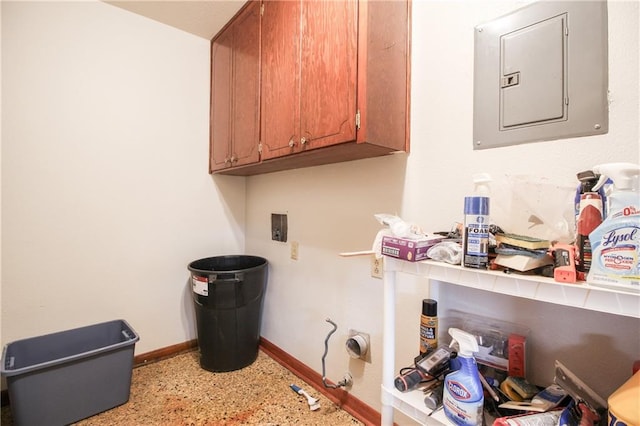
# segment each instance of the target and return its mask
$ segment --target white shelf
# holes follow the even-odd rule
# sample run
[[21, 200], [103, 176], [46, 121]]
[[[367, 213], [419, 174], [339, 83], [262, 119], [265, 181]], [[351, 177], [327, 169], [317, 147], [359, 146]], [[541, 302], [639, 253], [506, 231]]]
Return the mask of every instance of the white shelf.
[[396, 273], [399, 272], [426, 277], [431, 280], [517, 297], [595, 311], [636, 318], [640, 318], [640, 294], [607, 289], [583, 283], [573, 284], [559, 283], [550, 278], [530, 275], [508, 274], [498, 271], [476, 270], [434, 261], [410, 262], [384, 257], [383, 349], [382, 420], [383, 426], [393, 425], [393, 410], [397, 409], [422, 424], [436, 426], [451, 425], [441, 410], [430, 416], [430, 410], [424, 405], [424, 398], [421, 392], [400, 393], [394, 387], [395, 367], [395, 331]]
[[440, 409], [432, 413], [424, 404], [424, 394], [420, 391], [413, 391], [405, 393], [401, 393], [396, 389], [387, 389], [382, 385], [382, 401], [408, 416], [420, 423], [424, 425], [437, 426], [454, 426], [446, 417], [443, 410]]
[[574, 284], [562, 283], [557, 282], [550, 278], [532, 275], [509, 274], [499, 271], [476, 270], [434, 261], [410, 262], [385, 257], [384, 270], [400, 272], [423, 276], [433, 280], [454, 284], [507, 295], [590, 310], [637, 318], [640, 318], [640, 294], [609, 289], [591, 285], [584, 282]]

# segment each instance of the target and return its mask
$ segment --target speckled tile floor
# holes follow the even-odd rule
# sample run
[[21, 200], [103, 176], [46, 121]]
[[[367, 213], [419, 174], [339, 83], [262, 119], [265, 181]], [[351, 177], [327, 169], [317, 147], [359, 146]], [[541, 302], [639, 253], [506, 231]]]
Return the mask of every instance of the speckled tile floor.
[[[269, 426], [282, 425], [337, 426], [362, 424], [262, 352], [254, 363], [240, 370], [223, 373], [212, 373], [199, 368], [198, 351], [191, 351], [162, 361], [138, 367], [133, 370], [130, 398], [128, 402], [120, 406], [76, 423], [77, 426], [96, 425], [167, 425], [227, 426], [248, 424]], [[320, 400], [321, 408], [316, 411], [310, 411], [306, 398], [293, 392], [289, 387], [293, 382]], [[10, 407], [2, 407], [1, 422], [3, 426], [12, 425]]]

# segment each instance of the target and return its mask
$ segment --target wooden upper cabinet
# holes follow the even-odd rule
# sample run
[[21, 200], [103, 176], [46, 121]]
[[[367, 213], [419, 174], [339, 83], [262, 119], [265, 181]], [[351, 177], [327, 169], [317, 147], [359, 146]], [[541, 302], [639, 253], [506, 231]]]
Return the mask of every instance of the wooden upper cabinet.
[[210, 159], [209, 166], [211, 172], [230, 166], [231, 146], [231, 122], [232, 58], [232, 31], [227, 31], [219, 36], [212, 44], [211, 52], [212, 64], [210, 126]]
[[211, 49], [212, 69], [211, 83], [210, 154], [210, 173], [228, 168], [259, 162], [260, 102], [260, 2], [250, 2], [229, 25], [212, 41]]
[[410, 124], [409, 120], [410, 104], [410, 45], [411, 1], [359, 1], [358, 72], [358, 105], [361, 125], [357, 135], [357, 143], [365, 143], [379, 147], [385, 147], [391, 150], [409, 152], [409, 142]]
[[355, 140], [356, 128], [357, 28], [357, 18], [358, 4], [356, 0], [329, 1], [312, 1], [302, 0], [302, 35], [300, 81], [301, 95], [300, 112], [301, 122], [301, 136], [306, 143], [302, 143], [302, 148], [312, 149]]
[[262, 160], [297, 153], [302, 151], [355, 140], [357, 56], [357, 0], [335, 1], [309, 0], [265, 1], [262, 20]]
[[[393, 152], [409, 150], [410, 67], [410, 0], [263, 0], [250, 2], [214, 40], [212, 47], [212, 141], [211, 170], [220, 174], [250, 175], [385, 155]], [[215, 153], [219, 143], [223, 146], [228, 138], [229, 154]], [[256, 16], [258, 5], [262, 5], [261, 15]]]
[[300, 138], [300, 108], [300, 16], [301, 6], [300, 1], [285, 1], [266, 1], [263, 6], [262, 25], [261, 109], [261, 151], [263, 159], [287, 155], [294, 152], [294, 148]]

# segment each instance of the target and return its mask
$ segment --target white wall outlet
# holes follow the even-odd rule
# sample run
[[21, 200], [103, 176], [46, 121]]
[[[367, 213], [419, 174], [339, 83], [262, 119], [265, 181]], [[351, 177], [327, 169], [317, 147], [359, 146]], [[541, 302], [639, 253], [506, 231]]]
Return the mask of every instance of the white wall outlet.
[[292, 260], [298, 260], [299, 254], [299, 243], [296, 241], [292, 241], [290, 245], [291, 251], [290, 256]]
[[377, 258], [375, 254], [371, 255], [371, 275], [372, 277], [382, 279], [383, 277], [383, 258]]

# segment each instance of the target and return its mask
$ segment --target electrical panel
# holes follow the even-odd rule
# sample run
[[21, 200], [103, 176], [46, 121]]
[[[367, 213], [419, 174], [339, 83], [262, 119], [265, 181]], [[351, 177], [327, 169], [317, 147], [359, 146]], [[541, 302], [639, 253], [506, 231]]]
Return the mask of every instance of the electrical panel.
[[574, 2], [544, 2], [535, 3], [475, 28], [474, 83], [474, 149], [483, 149], [531, 142], [607, 133], [608, 129], [607, 12], [605, 1]]

